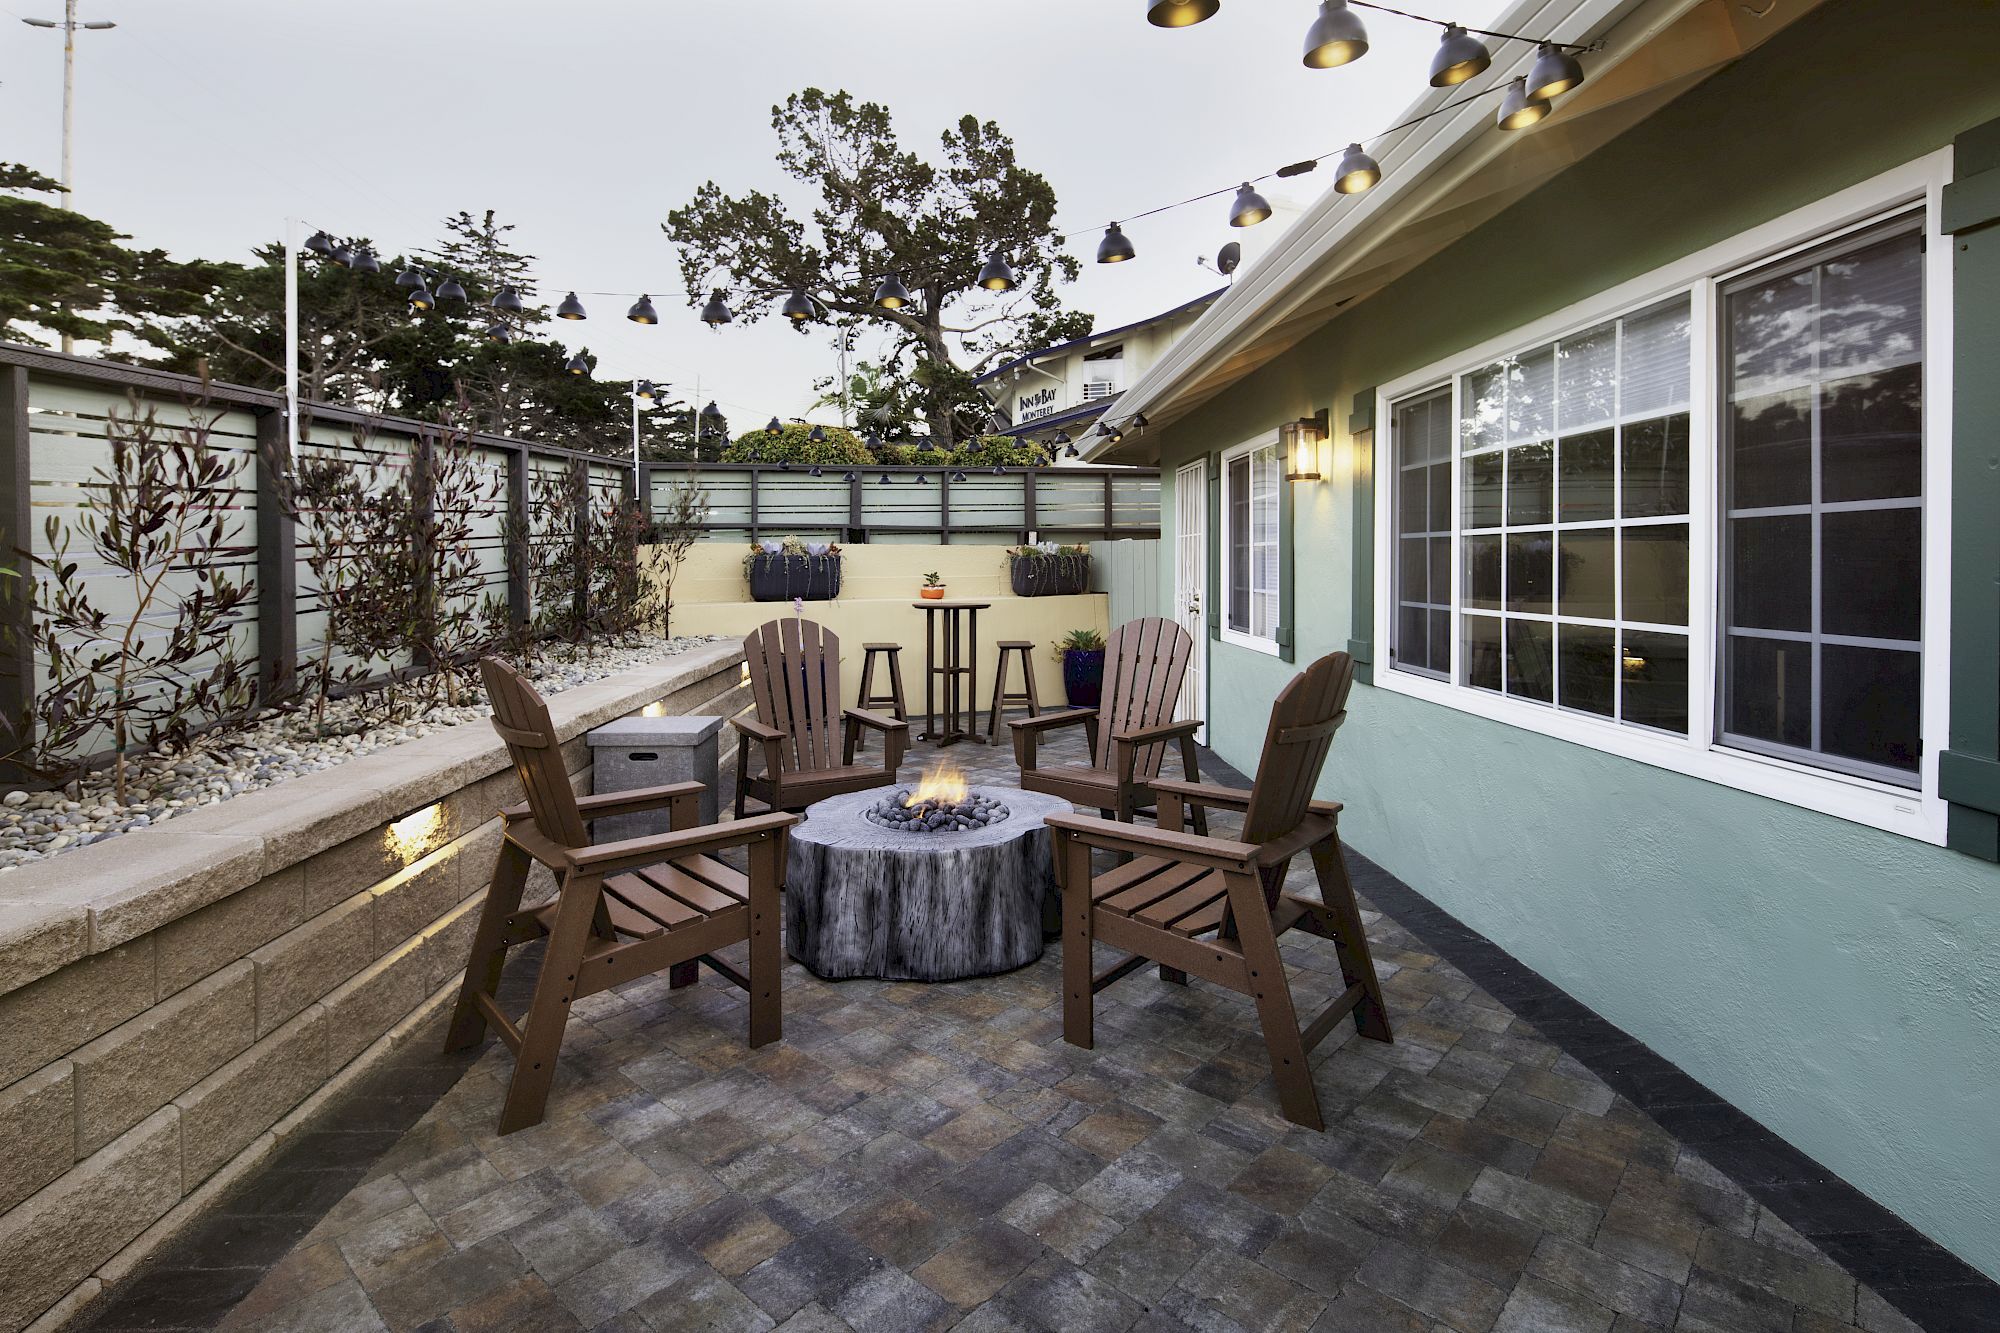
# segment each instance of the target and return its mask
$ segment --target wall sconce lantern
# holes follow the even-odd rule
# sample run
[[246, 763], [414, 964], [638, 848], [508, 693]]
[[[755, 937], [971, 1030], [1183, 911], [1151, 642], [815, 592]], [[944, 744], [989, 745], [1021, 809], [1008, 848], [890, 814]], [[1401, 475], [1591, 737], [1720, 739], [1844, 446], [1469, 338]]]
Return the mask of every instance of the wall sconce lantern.
[[1287, 467], [1286, 480], [1292, 482], [1321, 481], [1324, 474], [1321, 459], [1321, 447], [1327, 436], [1327, 412], [1322, 412], [1318, 416], [1302, 418], [1282, 425], [1280, 432]]

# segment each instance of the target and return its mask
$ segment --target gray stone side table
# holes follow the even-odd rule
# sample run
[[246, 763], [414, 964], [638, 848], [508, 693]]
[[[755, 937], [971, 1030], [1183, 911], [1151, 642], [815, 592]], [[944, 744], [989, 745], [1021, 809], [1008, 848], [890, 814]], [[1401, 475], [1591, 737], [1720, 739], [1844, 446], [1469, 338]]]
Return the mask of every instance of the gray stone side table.
[[[701, 782], [705, 788], [700, 799], [701, 821], [705, 826], [717, 822], [718, 734], [725, 720], [715, 716], [632, 716], [594, 728], [586, 734], [593, 761], [593, 791], [599, 793], [630, 790], [689, 780]], [[671, 831], [669, 810], [658, 810], [595, 820], [594, 841], [601, 843]]]
[[790, 956], [821, 977], [939, 981], [994, 974], [1025, 966], [1043, 953], [1046, 912], [1057, 896], [1050, 834], [1042, 818], [1073, 807], [1061, 798], [980, 783], [976, 789], [1007, 804], [1010, 817], [986, 828], [949, 833], [913, 833], [869, 823], [862, 812], [891, 794], [881, 788], [845, 794], [808, 806], [805, 821], [789, 833], [784, 935]]

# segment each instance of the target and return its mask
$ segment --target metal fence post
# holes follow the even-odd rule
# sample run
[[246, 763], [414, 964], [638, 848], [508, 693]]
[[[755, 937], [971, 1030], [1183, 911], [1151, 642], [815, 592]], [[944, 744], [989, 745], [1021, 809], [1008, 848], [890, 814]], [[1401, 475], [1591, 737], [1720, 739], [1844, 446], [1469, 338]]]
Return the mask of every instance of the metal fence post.
[[256, 418], [256, 522], [257, 656], [259, 699], [266, 705], [290, 695], [296, 687], [298, 649], [297, 626], [297, 586], [296, 461], [289, 457], [287, 425], [283, 407], [259, 412]]
[[1114, 534], [1114, 503], [1113, 474], [1108, 471], [1103, 476], [1103, 540], [1110, 541]]
[[422, 430], [416, 436], [412, 453], [410, 480], [412, 507], [413, 568], [414, 580], [413, 597], [420, 627], [412, 652], [412, 665], [433, 666], [429, 645], [435, 641], [438, 615], [435, 581], [436, 516], [435, 511], [435, 441], [429, 430]]
[[939, 478], [939, 498], [940, 544], [950, 544], [951, 537], [950, 514], [950, 486], [949, 473], [941, 470]]
[[591, 581], [590, 556], [590, 497], [588, 464], [582, 459], [573, 457], [570, 462], [573, 515], [573, 563], [575, 571], [575, 583], [572, 590], [574, 622], [579, 626], [586, 624], [589, 618], [589, 597]]
[[754, 544], [759, 538], [759, 469], [753, 465], [749, 468], [749, 511], [750, 541]]
[[863, 510], [862, 473], [857, 468], [850, 473], [854, 479], [848, 483], [848, 522], [842, 538], [843, 543], [853, 544], [861, 540], [859, 534], [863, 525]]
[[532, 460], [527, 445], [519, 445], [508, 454], [506, 484], [507, 510], [505, 551], [509, 624], [518, 629], [528, 626], [533, 615], [530, 567], [530, 514], [529, 501]]
[[1033, 467], [1023, 468], [1020, 475], [1023, 486], [1023, 512], [1024, 526], [1021, 532], [1021, 543], [1026, 544], [1033, 540], [1038, 527], [1037, 504], [1037, 474]]
[[[24, 752], [32, 747], [34, 736], [33, 704], [36, 687], [33, 639], [33, 567], [29, 559], [33, 541], [31, 509], [31, 439], [29, 423], [29, 375], [25, 366], [0, 366], [0, 569], [11, 575], [0, 589], [0, 713], [14, 729], [14, 741]], [[0, 768], [10, 780], [26, 776], [20, 768], [10, 763]]]

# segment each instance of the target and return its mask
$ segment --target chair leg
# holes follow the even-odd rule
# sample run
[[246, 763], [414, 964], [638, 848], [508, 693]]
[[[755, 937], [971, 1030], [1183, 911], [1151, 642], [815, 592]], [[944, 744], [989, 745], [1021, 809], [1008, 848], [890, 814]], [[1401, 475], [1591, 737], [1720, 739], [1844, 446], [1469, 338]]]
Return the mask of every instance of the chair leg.
[[1057, 851], [1065, 866], [1062, 881], [1064, 1036], [1067, 1043], [1087, 1050], [1094, 1047], [1093, 933], [1092, 922], [1090, 849], [1083, 841], [1059, 833]]
[[685, 962], [671, 965], [669, 969], [669, 981], [670, 989], [682, 989], [697, 984], [699, 979], [699, 960], [690, 960]]
[[1261, 886], [1255, 875], [1226, 875], [1229, 898], [1237, 929], [1237, 941], [1244, 958], [1246, 979], [1257, 1008], [1283, 1113], [1287, 1120], [1318, 1132], [1325, 1129], [1284, 967]]
[[1163, 963], [1158, 966], [1158, 977], [1164, 982], [1185, 986], [1189, 984], [1188, 973]]
[[1346, 986], [1362, 985], [1363, 997], [1352, 1012], [1360, 1035], [1385, 1042], [1394, 1041], [1386, 1004], [1344, 860], [1344, 851], [1336, 832], [1310, 849], [1323, 903], [1335, 922], [1334, 946]]
[[475, 1045], [484, 1035], [487, 1022], [473, 1000], [477, 993], [496, 994], [507, 952], [504, 936], [506, 919], [519, 909], [531, 864], [526, 851], [503, 839], [469, 954], [469, 958], [446, 1041], [447, 1052]]
[[989, 741], [997, 736], [997, 730], [1001, 721], [1008, 676], [1008, 661], [1009, 651], [1003, 647], [1000, 651], [996, 666], [994, 689], [989, 714], [988, 735]]
[[574, 874], [566, 876], [559, 890], [559, 905], [529, 1009], [521, 1026], [522, 1038], [497, 1131], [503, 1135], [541, 1123], [577, 981], [581, 962], [592, 935], [594, 919], [601, 892], [601, 879], [593, 875]]
[[755, 1049], [782, 1038], [782, 974], [780, 886], [784, 868], [784, 834], [771, 834], [751, 847], [749, 855], [749, 1025], [748, 1044]]
[[889, 675], [891, 691], [894, 699], [893, 714], [898, 720], [908, 721], [908, 708], [904, 693], [899, 662], [899, 654], [890, 654], [889, 659]]
[[747, 735], [741, 738], [735, 777], [736, 788], [735, 801], [735, 817], [742, 820], [746, 814], [748, 767], [750, 760], [750, 743]]
[[1022, 651], [1022, 665], [1025, 676], [1025, 688], [1030, 718], [1039, 717], [1042, 713], [1032, 658], [1028, 651]]

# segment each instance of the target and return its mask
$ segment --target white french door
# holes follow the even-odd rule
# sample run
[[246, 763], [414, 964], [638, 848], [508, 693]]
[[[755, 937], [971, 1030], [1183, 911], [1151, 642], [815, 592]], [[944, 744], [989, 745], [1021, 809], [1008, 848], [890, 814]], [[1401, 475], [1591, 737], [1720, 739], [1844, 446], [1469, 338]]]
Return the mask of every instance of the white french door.
[[1205, 616], [1207, 567], [1207, 480], [1205, 460], [1197, 460], [1177, 469], [1175, 483], [1175, 582], [1173, 614], [1177, 622], [1193, 637], [1194, 648], [1175, 712], [1175, 720], [1198, 719], [1205, 723], [1196, 738], [1205, 744], [1206, 680], [1209, 642]]

